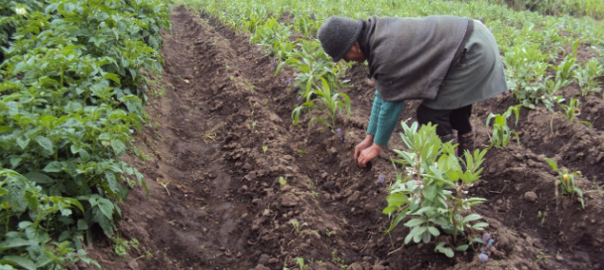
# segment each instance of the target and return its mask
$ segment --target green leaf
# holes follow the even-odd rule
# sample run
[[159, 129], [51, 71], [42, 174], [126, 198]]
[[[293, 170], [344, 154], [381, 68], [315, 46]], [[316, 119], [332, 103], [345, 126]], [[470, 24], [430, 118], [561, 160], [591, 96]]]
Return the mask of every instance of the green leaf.
[[437, 188], [430, 185], [425, 185], [423, 192], [424, 197], [431, 201], [433, 201], [436, 197], [438, 190], [437, 192]]
[[454, 255], [454, 253], [452, 249], [448, 247], [444, 247], [445, 243], [443, 242], [439, 242], [436, 246], [434, 250], [436, 252], [444, 253], [447, 257], [452, 258]]
[[546, 160], [551, 167], [556, 171], [558, 171], [558, 167], [556, 162], [549, 158], [546, 158]]
[[419, 217], [410, 220], [404, 224], [405, 226], [410, 227], [415, 227], [422, 224], [426, 222], [426, 218], [424, 217]]
[[390, 195], [385, 199], [387, 199], [389, 206], [400, 206], [407, 202], [408, 201], [408, 197], [404, 194], [400, 193], [395, 193]]
[[440, 235], [440, 231], [436, 228], [431, 226], [427, 228], [429, 229], [428, 230], [430, 233], [431, 234], [435, 236], [439, 236]]
[[10, 238], [0, 243], [0, 250], [4, 250], [12, 248], [29, 246], [37, 244], [38, 243], [32, 240], [27, 240], [20, 238]]
[[39, 145], [46, 150], [53, 152], [54, 145], [52, 141], [49, 139], [45, 137], [41, 136], [36, 136], [36, 138], [35, 138]]
[[382, 212], [384, 214], [389, 214], [397, 210], [400, 207], [394, 206], [389, 206], [385, 208], [384, 208]]
[[14, 128], [9, 126], [0, 126], [0, 133], [9, 132], [14, 130]]
[[23, 150], [26, 149], [26, 148], [30, 141], [29, 137], [24, 139], [20, 137], [16, 139], [17, 143]]
[[38, 197], [35, 196], [28, 192], [26, 193], [25, 193], [24, 197], [28, 203], [29, 209], [30, 209], [35, 212], [37, 211], [39, 204]]
[[472, 229], [481, 230], [482, 230], [489, 225], [487, 224], [489, 223], [483, 222], [479, 222], [481, 223], [477, 223], [472, 226]]
[[398, 214], [391, 224], [388, 230], [387, 229], [387, 233], [391, 232], [405, 217], [406, 219], [407, 213], [409, 210], [409, 208], [406, 208]]
[[61, 162], [55, 161], [53, 161], [44, 167], [43, 171], [48, 172], [59, 172], [63, 171], [63, 167]]
[[77, 227], [79, 231], [80, 230], [84, 231], [88, 229], [89, 227], [85, 220], [81, 219], [78, 219], [77, 223]]
[[37, 268], [34, 262], [31, 260], [27, 258], [18, 256], [8, 255], [3, 257], [0, 260], [0, 264], [9, 264], [15, 266], [19, 266], [24, 268], [28, 270], [36, 270]]
[[461, 245], [456, 248], [456, 251], [464, 252], [468, 249], [469, 245], [465, 244], [463, 245]]
[[467, 216], [462, 220], [463, 225], [464, 224], [465, 224], [469, 222], [477, 220], [483, 218], [480, 215], [476, 214], [471, 214]]
[[111, 141], [111, 146], [113, 149], [117, 157], [122, 157], [125, 153], [126, 148], [124, 144], [121, 140], [115, 139]]
[[84, 149], [80, 149], [79, 152], [80, 158], [81, 156], [82, 161], [86, 161], [90, 160], [90, 156], [88, 152]]
[[110, 190], [114, 193], [118, 193], [119, 191], [119, 189], [117, 185], [117, 181], [115, 175], [116, 174], [112, 171], [109, 170], [105, 172], [106, 179], [107, 181], [107, 185], [108, 185]]
[[113, 203], [109, 200], [104, 198], [98, 198], [98, 206], [101, 211], [105, 216], [109, 220], [113, 220], [112, 216], [114, 207]]
[[39, 172], [30, 172], [24, 175], [28, 180], [29, 180], [38, 184], [51, 184], [51, 185], [55, 183], [55, 180], [52, 178], [46, 175]]
[[12, 168], [14, 169], [18, 167], [21, 163], [23, 159], [19, 156], [14, 156], [10, 158], [10, 163]]

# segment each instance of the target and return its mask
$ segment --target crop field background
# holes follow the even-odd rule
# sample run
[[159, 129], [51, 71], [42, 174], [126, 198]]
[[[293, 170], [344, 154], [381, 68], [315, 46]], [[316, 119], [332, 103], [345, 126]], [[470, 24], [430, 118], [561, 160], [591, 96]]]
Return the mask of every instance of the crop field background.
[[[491, 1], [393, 1], [179, 0], [174, 3], [157, 0], [24, 0], [0, 2], [0, 269], [355, 269], [604, 269], [604, 90], [604, 2], [591, 0]], [[356, 167], [353, 158], [354, 146], [364, 138], [375, 90], [374, 82], [366, 78], [367, 64], [333, 63], [323, 52], [315, 36], [323, 20], [336, 14], [364, 20], [370, 16], [426, 16], [434, 14], [458, 15], [480, 20], [495, 34], [505, 66], [510, 91], [475, 105], [472, 121], [480, 150], [464, 174], [449, 144], [441, 144], [431, 128], [413, 126], [418, 101], [408, 101], [389, 144], [368, 170]]]

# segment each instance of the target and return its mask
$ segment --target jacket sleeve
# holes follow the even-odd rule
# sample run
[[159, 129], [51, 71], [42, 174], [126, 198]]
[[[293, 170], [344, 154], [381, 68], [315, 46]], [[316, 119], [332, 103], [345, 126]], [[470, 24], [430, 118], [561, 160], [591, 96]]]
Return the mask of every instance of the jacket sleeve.
[[370, 120], [367, 131], [367, 134], [374, 135], [374, 143], [383, 146], [387, 145], [395, 126], [404, 107], [404, 101], [389, 102], [381, 99], [378, 92], [376, 91], [374, 102], [371, 113]]

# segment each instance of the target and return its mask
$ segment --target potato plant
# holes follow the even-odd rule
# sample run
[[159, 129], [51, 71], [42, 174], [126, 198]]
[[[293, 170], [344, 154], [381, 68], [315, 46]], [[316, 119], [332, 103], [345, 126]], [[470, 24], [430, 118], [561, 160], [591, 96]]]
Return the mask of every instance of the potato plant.
[[[161, 58], [158, 51], [162, 43], [160, 28], [170, 28], [169, 16], [170, 5], [162, 0], [116, 1], [107, 2], [82, 0], [48, 1], [34, 0], [0, 2], [0, 40], [3, 50], [0, 66], [0, 140], [0, 181], [2, 188], [0, 195], [3, 209], [0, 225], [3, 235], [0, 241], [5, 256], [19, 259], [0, 261], [0, 265], [4, 264], [30, 269], [58, 269], [86, 256], [81, 241], [92, 241], [91, 228], [97, 223], [107, 236], [111, 236], [121, 215], [118, 202], [125, 198], [130, 188], [140, 185], [145, 186], [142, 176], [137, 170], [119, 159], [123, 157], [131, 141], [134, 129], [139, 130], [145, 120], [143, 87], [146, 80], [141, 70], [161, 71]], [[56, 236], [50, 232], [62, 232]]]
[[[444, 233], [452, 235], [454, 248], [459, 251], [464, 251], [468, 248], [468, 244], [459, 244], [457, 238], [465, 229], [482, 230], [489, 224], [481, 221], [481, 216], [471, 212], [471, 207], [486, 201], [482, 198], [467, 197], [468, 189], [479, 179], [483, 169], [481, 167], [486, 150], [477, 150], [473, 155], [466, 151], [462, 158], [456, 156], [455, 146], [450, 142], [442, 143], [440, 139], [436, 134], [436, 126], [429, 124], [418, 129], [418, 123], [414, 122], [410, 127], [404, 122], [401, 137], [408, 150], [393, 150], [401, 159], [392, 159], [393, 163], [402, 165], [404, 172], [397, 175], [397, 180], [390, 189], [390, 194], [387, 198], [388, 206], [383, 210], [383, 214], [388, 214], [393, 220], [387, 232], [391, 232], [405, 217], [412, 217], [403, 225], [411, 229], [404, 240], [405, 244], [412, 241], [416, 243], [422, 242], [428, 243], [433, 239]], [[453, 257], [453, 248], [445, 246], [445, 242], [439, 242], [436, 251], [444, 253], [449, 257]]]

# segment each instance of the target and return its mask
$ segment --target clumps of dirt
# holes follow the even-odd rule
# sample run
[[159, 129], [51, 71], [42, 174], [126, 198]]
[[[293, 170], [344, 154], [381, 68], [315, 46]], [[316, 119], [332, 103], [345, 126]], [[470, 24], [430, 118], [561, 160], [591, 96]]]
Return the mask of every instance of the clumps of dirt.
[[[585, 175], [601, 176], [604, 172], [597, 152], [602, 153], [602, 137], [595, 131], [577, 124], [556, 124], [557, 134], [548, 134], [550, 112], [538, 110], [523, 112], [518, 129], [521, 134], [521, 146], [514, 144], [503, 150], [490, 150], [485, 163], [484, 180], [471, 192], [489, 200], [476, 209], [490, 224], [487, 230], [497, 242], [487, 251], [491, 259], [485, 264], [478, 261], [479, 245], [451, 259], [434, 251], [434, 244], [402, 244], [408, 229], [401, 226], [389, 235], [383, 235], [390, 222], [381, 211], [386, 205], [387, 186], [396, 180], [396, 172], [389, 160], [396, 156], [390, 151], [384, 151], [369, 170], [357, 168], [352, 159], [354, 145], [363, 139], [375, 88], [365, 77], [366, 67], [357, 64], [351, 71], [351, 88], [345, 90], [352, 100], [353, 110], [351, 118], [338, 119], [344, 138], [315, 125], [309, 132], [304, 121], [299, 127], [291, 126], [291, 111], [298, 103], [288, 81], [296, 75], [292, 70], [285, 70], [274, 77], [274, 62], [248, 43], [250, 36], [237, 32], [204, 14], [200, 16], [179, 6], [172, 15], [173, 33], [165, 33], [165, 43], [162, 55], [165, 61], [165, 71], [155, 87], [165, 90], [166, 96], [151, 97], [147, 110], [158, 128], [146, 127], [135, 144], [150, 157], [146, 162], [132, 156], [127, 160], [144, 174], [149, 186], [150, 196], [136, 188], [122, 205], [124, 219], [117, 225], [123, 239], [137, 238], [141, 246], [130, 251], [131, 257], [118, 258], [107, 244], [92, 249], [107, 269], [268, 269], [297, 268], [299, 257], [312, 269], [533, 269], [598, 269], [602, 264], [599, 255], [602, 251], [602, 197], [594, 193], [586, 194], [586, 209], [567, 197], [554, 198], [555, 174], [544, 161], [544, 157], [552, 157], [572, 170], [583, 170]], [[481, 137], [479, 144], [486, 148], [488, 139], [484, 123], [489, 112], [503, 112], [512, 103], [508, 94], [477, 104], [475, 124]], [[418, 101], [408, 103], [400, 119], [414, 118]], [[403, 149], [403, 144], [395, 131], [389, 148]], [[375, 183], [379, 174], [385, 176], [386, 187]], [[481, 237], [482, 231], [469, 231], [467, 238]], [[589, 180], [581, 179], [580, 184], [584, 190], [589, 189]]]

